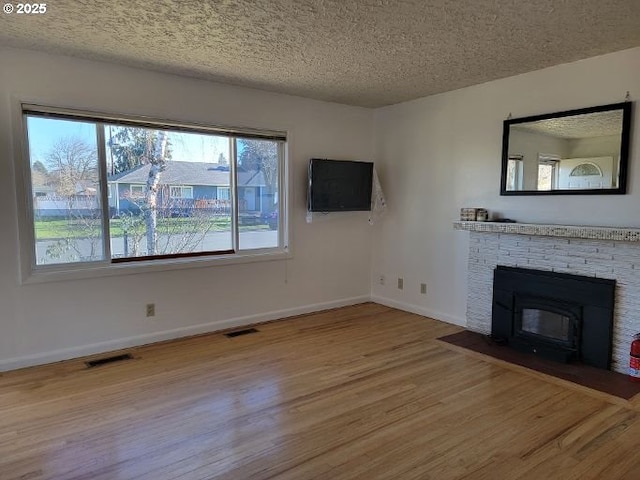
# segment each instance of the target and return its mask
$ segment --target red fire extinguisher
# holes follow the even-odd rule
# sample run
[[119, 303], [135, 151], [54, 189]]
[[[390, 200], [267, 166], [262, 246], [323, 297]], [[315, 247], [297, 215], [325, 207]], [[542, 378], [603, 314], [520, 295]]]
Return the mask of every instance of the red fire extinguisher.
[[631, 381], [640, 382], [640, 334], [636, 334], [631, 344], [630, 353], [630, 357], [629, 376]]

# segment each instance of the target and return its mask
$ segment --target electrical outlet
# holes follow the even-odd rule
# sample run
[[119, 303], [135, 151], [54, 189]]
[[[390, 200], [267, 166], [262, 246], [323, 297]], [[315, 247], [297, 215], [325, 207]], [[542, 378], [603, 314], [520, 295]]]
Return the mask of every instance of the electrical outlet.
[[147, 317], [151, 317], [155, 316], [155, 304], [153, 303], [148, 303], [150, 304], [146, 304], [146, 315]]
[[427, 287], [426, 283], [421, 283], [420, 286], [420, 293], [422, 294], [426, 294], [427, 292]]
[[397, 288], [401, 290], [403, 289], [403, 278], [398, 278], [397, 281]]
[[379, 285], [385, 285], [385, 277], [384, 275], [380, 275], [378, 281]]

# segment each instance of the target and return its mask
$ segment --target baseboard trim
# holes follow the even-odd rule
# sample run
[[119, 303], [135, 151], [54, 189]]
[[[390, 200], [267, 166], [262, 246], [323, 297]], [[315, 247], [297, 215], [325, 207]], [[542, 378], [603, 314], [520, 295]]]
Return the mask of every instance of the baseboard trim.
[[407, 303], [376, 295], [371, 295], [371, 301], [377, 303], [390, 307], [424, 316], [459, 326], [466, 327], [466, 318], [461, 318], [417, 305]]
[[236, 327], [247, 326], [268, 321], [321, 311], [346, 306], [354, 305], [371, 301], [369, 294], [348, 298], [256, 314], [175, 329], [123, 338], [114, 340], [47, 352], [38, 354], [12, 358], [0, 361], [0, 372], [56, 362], [101, 353], [128, 348], [200, 334], [209, 333]]

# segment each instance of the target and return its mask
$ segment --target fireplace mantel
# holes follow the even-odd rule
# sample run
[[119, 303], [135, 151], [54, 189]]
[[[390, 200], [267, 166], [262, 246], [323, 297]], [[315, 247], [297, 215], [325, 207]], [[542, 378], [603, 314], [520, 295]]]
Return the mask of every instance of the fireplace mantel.
[[541, 224], [515, 223], [489, 222], [465, 221], [453, 221], [454, 229], [476, 232], [487, 233], [494, 233], [517, 234], [531, 236], [559, 237], [570, 238], [589, 239], [611, 241], [640, 242], [640, 228], [587, 226], [567, 225]]
[[640, 288], [640, 228], [609, 227], [486, 222], [472, 222], [456, 221], [453, 228], [469, 231], [469, 250], [467, 278], [467, 328], [478, 333], [489, 333], [491, 329], [492, 299], [494, 273], [497, 266], [536, 269], [592, 277], [616, 280], [613, 332], [612, 370], [623, 373], [628, 369], [629, 346], [635, 334], [640, 332], [640, 298], [637, 293]]

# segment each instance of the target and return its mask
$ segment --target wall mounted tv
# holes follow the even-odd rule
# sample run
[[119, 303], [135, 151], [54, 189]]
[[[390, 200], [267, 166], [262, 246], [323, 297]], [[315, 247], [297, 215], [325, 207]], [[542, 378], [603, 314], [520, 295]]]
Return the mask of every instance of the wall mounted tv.
[[369, 162], [349, 161], [322, 159], [311, 159], [309, 164], [308, 185], [308, 211], [313, 212], [366, 211], [370, 211], [371, 205], [373, 170], [373, 163]]

